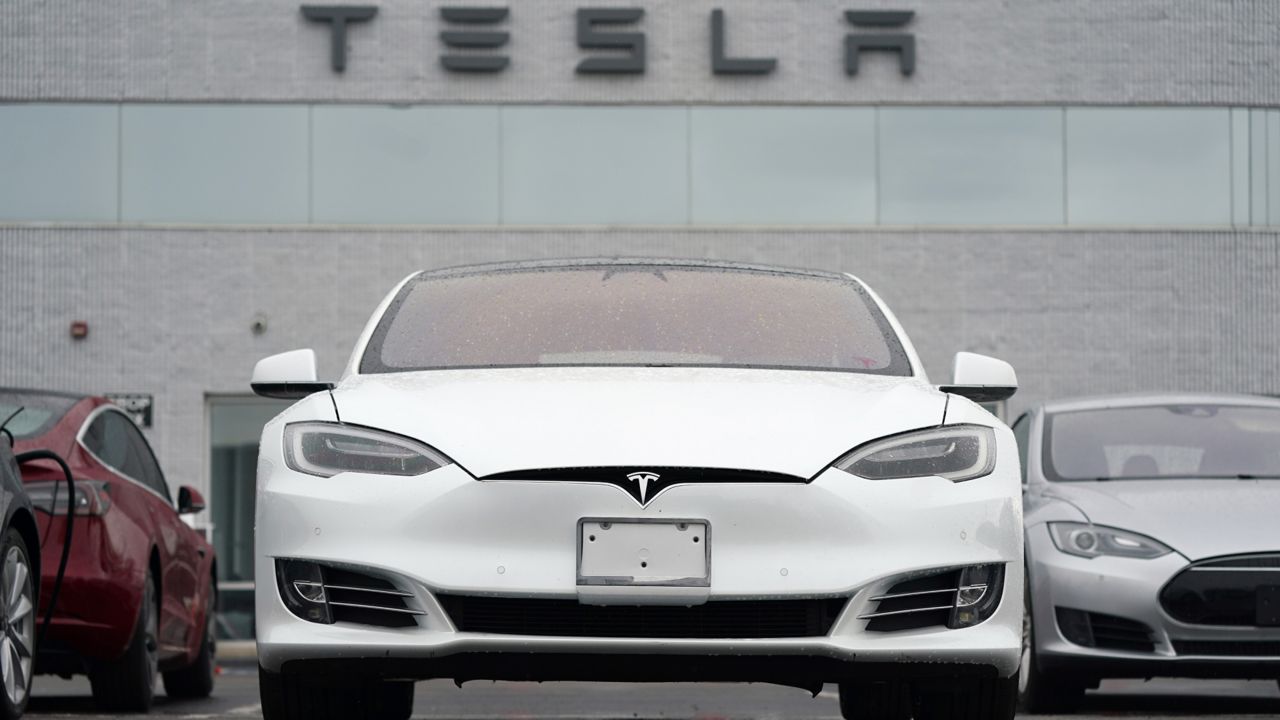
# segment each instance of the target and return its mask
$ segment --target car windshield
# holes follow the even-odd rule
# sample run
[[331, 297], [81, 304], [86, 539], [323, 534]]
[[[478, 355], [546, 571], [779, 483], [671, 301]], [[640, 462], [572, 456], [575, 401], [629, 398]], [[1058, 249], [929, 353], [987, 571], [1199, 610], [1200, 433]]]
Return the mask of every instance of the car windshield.
[[912, 373], [903, 347], [882, 313], [858, 282], [837, 277], [732, 268], [649, 265], [582, 265], [419, 276], [407, 284], [390, 305], [373, 334], [361, 362], [361, 373], [380, 373], [434, 369], [551, 366], [698, 366], [827, 370], [903, 376]]
[[1067, 481], [1140, 479], [1253, 478], [1280, 478], [1280, 408], [1252, 406], [1204, 404], [1173, 404], [1149, 406], [1065, 412], [1049, 414], [1045, 463], [1050, 479]]
[[36, 437], [50, 429], [77, 402], [76, 398], [68, 396], [18, 391], [0, 390], [0, 424], [9, 419], [4, 428], [17, 439]]

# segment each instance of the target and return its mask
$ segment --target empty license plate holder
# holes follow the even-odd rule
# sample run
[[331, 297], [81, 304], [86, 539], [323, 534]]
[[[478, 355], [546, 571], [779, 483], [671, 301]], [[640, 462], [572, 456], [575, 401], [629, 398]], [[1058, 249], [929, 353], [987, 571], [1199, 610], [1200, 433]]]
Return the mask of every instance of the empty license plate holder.
[[668, 520], [613, 518], [582, 518], [577, 524], [577, 585], [585, 586], [709, 587], [711, 527], [708, 521], [692, 519]]

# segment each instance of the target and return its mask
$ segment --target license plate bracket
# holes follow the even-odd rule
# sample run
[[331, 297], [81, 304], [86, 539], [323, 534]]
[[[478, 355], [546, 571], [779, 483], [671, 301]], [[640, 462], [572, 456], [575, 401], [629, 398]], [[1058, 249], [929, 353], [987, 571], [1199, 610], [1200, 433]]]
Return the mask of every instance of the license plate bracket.
[[577, 585], [585, 586], [709, 587], [711, 526], [707, 520], [687, 519], [582, 518], [577, 525]]
[[1280, 627], [1280, 586], [1259, 586], [1256, 593], [1256, 625], [1262, 627]]

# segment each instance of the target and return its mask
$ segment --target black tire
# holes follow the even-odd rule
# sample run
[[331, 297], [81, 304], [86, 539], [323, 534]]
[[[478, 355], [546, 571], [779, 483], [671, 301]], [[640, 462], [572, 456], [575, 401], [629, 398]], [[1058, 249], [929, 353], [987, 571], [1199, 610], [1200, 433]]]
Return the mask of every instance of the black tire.
[[264, 720], [408, 720], [413, 713], [414, 684], [409, 682], [361, 678], [317, 677], [271, 672], [259, 666], [260, 693]]
[[176, 699], [196, 699], [209, 697], [213, 691], [216, 668], [216, 641], [214, 637], [214, 620], [216, 609], [216, 587], [211, 579], [209, 591], [209, 604], [204, 625], [202, 642], [197, 656], [190, 666], [163, 673], [163, 678], [166, 696]]
[[155, 578], [148, 572], [134, 634], [129, 646], [121, 657], [113, 661], [96, 662], [91, 666], [89, 675], [94, 702], [100, 709], [111, 712], [148, 713], [153, 703], [158, 664], [157, 643], [158, 607]]
[[1024, 595], [1025, 614], [1024, 618], [1022, 663], [1018, 678], [1018, 707], [1022, 712], [1032, 714], [1070, 714], [1076, 712], [1082, 703], [1086, 688], [1084, 682], [1077, 678], [1050, 674], [1042, 671], [1037, 654], [1031, 602], [1031, 594], [1028, 581]]
[[999, 678], [957, 679], [944, 684], [925, 683], [915, 694], [915, 720], [1011, 720], [1016, 713], [1018, 681], [1015, 676], [1010, 678]]
[[5, 682], [0, 690], [0, 719], [15, 720], [23, 715], [30, 697], [30, 688], [34, 667], [33, 651], [35, 646], [36, 618], [35, 590], [30, 553], [21, 535], [16, 529], [11, 528], [4, 534], [0, 554], [0, 614], [3, 619], [0, 652], [8, 653], [9, 672], [13, 674], [13, 690]]
[[858, 681], [839, 684], [839, 697], [841, 713], [844, 720], [908, 720], [911, 716], [911, 699], [909, 685], [900, 681]]

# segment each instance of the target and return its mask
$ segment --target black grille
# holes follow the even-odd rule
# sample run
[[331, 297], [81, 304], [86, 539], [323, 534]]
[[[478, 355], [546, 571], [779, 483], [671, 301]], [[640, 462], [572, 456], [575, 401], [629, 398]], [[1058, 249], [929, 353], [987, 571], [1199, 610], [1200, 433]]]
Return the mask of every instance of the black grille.
[[1181, 655], [1215, 656], [1230, 657], [1280, 657], [1280, 641], [1183, 641], [1175, 640], [1173, 643], [1176, 654]]
[[1183, 571], [1167, 584], [1160, 594], [1161, 605], [1172, 618], [1188, 624], [1219, 626], [1280, 626], [1280, 571], [1280, 555], [1269, 554], [1223, 558], [1199, 563]]
[[593, 482], [618, 482], [625, 479], [627, 474], [641, 469], [660, 476], [662, 483], [807, 483], [807, 478], [780, 473], [754, 470], [695, 467], [635, 466], [620, 467], [589, 467], [545, 468], [504, 472], [483, 476], [480, 480], [503, 480]]
[[873, 632], [889, 632], [947, 625], [960, 583], [960, 569], [899, 582], [889, 588], [878, 602], [872, 614], [878, 616], [869, 618], [866, 629]]
[[696, 606], [595, 606], [579, 604], [576, 600], [505, 598], [451, 595], [439, 595], [438, 599], [459, 631], [469, 632], [536, 636], [727, 639], [814, 637], [827, 636], [848, 598], [756, 601], [712, 601]]

